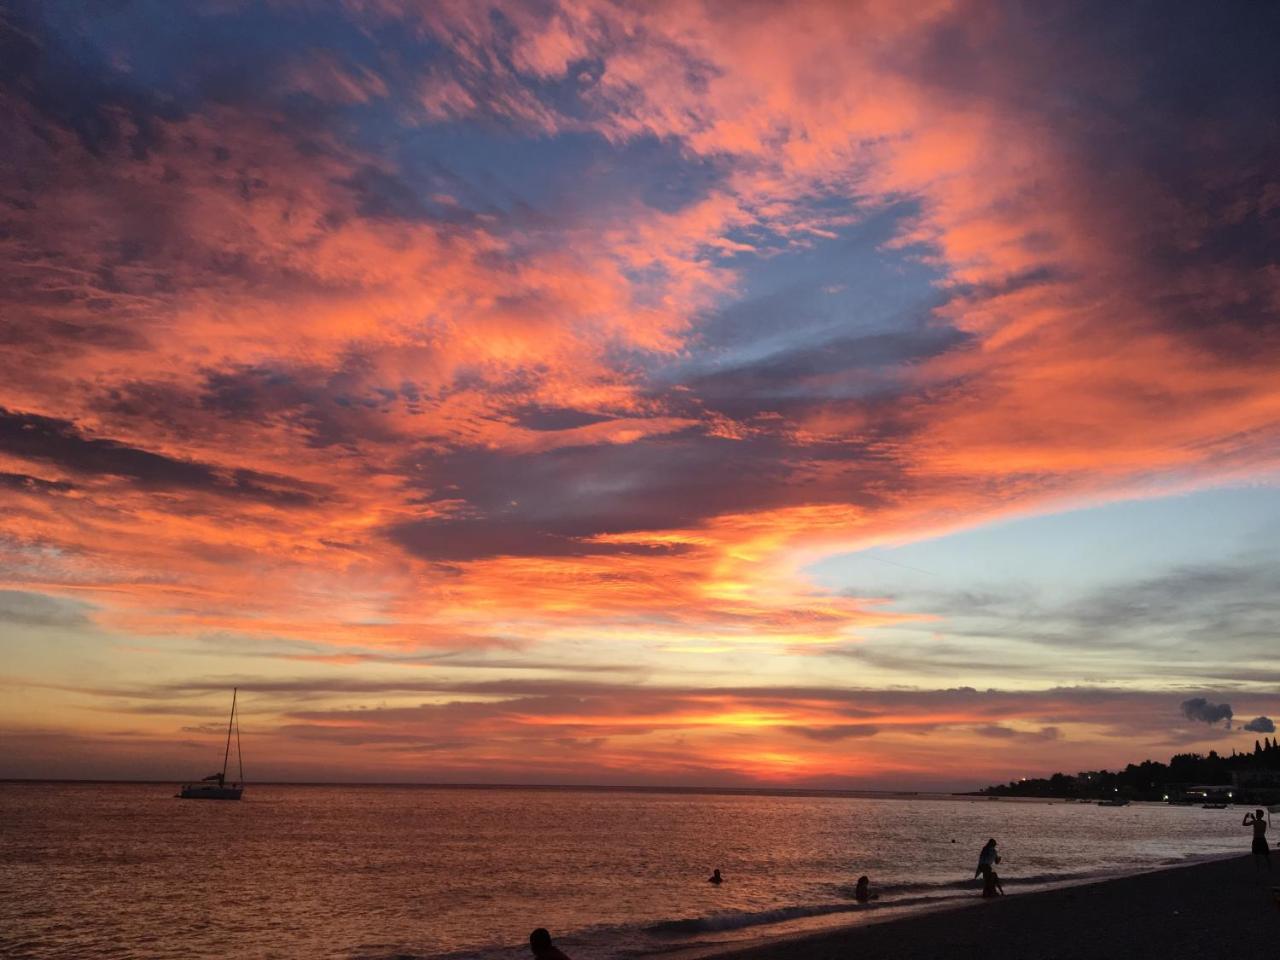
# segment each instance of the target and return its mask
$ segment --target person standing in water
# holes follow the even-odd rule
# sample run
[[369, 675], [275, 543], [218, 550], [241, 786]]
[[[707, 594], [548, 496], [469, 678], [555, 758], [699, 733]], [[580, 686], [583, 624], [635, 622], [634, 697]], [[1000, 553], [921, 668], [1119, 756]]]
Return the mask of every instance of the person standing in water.
[[715, 867], [711, 876], [708, 878], [708, 882], [717, 885], [721, 884], [723, 880], [720, 869]]
[[1253, 826], [1252, 851], [1256, 868], [1260, 868], [1263, 861], [1265, 861], [1268, 871], [1272, 870], [1266, 833], [1268, 825], [1263, 810], [1259, 809], [1252, 813], [1247, 813], [1242, 822], [1242, 826]]
[[1001, 860], [997, 848], [997, 841], [991, 837], [982, 849], [974, 875], [976, 879], [980, 874], [984, 880], [983, 891], [983, 897], [987, 898], [994, 897], [1003, 892], [998, 877], [995, 872], [995, 867]]
[[860, 903], [865, 903], [879, 898], [878, 894], [871, 893], [869, 889], [869, 877], [865, 875], [858, 878], [855, 888], [854, 896], [856, 901]]

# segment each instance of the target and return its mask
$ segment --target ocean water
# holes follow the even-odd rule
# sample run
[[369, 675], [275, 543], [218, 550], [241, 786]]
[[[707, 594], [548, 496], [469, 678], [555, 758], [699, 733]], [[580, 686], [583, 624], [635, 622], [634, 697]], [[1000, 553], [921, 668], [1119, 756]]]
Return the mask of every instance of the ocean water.
[[[574, 960], [610, 960], [721, 945], [825, 924], [858, 923], [978, 895], [972, 876], [980, 846], [991, 835], [1000, 841], [1002, 879], [1010, 892], [1248, 850], [1238, 811], [1137, 804], [1114, 809], [1057, 802], [994, 802], [967, 798], [732, 795], [543, 789], [251, 785], [240, 803], [179, 801], [165, 784], [0, 784], [0, 956], [8, 958], [188, 958], [223, 954], [240, 958], [378, 960], [445, 957], [508, 960], [527, 957], [528, 931], [545, 925]], [[883, 897], [869, 906], [853, 902], [852, 885], [865, 872]], [[705, 881], [714, 866], [726, 877], [720, 888]]]

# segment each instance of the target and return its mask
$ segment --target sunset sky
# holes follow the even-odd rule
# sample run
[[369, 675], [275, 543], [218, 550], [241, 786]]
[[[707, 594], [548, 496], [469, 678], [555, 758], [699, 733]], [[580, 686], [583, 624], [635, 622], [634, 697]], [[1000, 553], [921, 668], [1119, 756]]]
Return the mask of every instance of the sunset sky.
[[262, 779], [949, 788], [1252, 744], [1280, 712], [1280, 5], [1243, 4], [683, 1], [21, 2], [0, 14], [0, 777], [192, 778], [218, 766], [232, 686], [239, 686], [248, 777]]

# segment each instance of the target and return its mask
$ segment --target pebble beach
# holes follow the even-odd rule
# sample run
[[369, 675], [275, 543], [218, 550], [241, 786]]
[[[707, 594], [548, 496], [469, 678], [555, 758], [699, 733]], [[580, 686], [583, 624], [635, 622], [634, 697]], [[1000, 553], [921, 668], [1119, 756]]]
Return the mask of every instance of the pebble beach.
[[1214, 958], [1264, 958], [1280, 956], [1280, 863], [1272, 873], [1257, 870], [1249, 855], [1060, 889], [1004, 897], [880, 923], [865, 924], [807, 937], [782, 940], [726, 955], [720, 960], [849, 960], [853, 958], [893, 958], [901, 960], [1075, 960], [1081, 957], [1165, 960], [1210, 960]]

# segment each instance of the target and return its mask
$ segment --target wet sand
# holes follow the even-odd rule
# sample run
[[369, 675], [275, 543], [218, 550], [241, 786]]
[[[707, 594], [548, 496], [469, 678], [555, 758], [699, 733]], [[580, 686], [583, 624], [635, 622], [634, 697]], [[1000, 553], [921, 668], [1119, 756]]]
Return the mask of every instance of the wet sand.
[[1273, 853], [1274, 872], [1257, 871], [1249, 856], [1187, 866], [1058, 890], [1018, 894], [926, 914], [766, 944], [722, 955], [721, 960], [858, 960], [880, 958], [909, 960], [1078, 960], [1082, 957], [1166, 960], [1206, 960], [1280, 957], [1280, 910], [1272, 886], [1280, 887], [1280, 853]]

